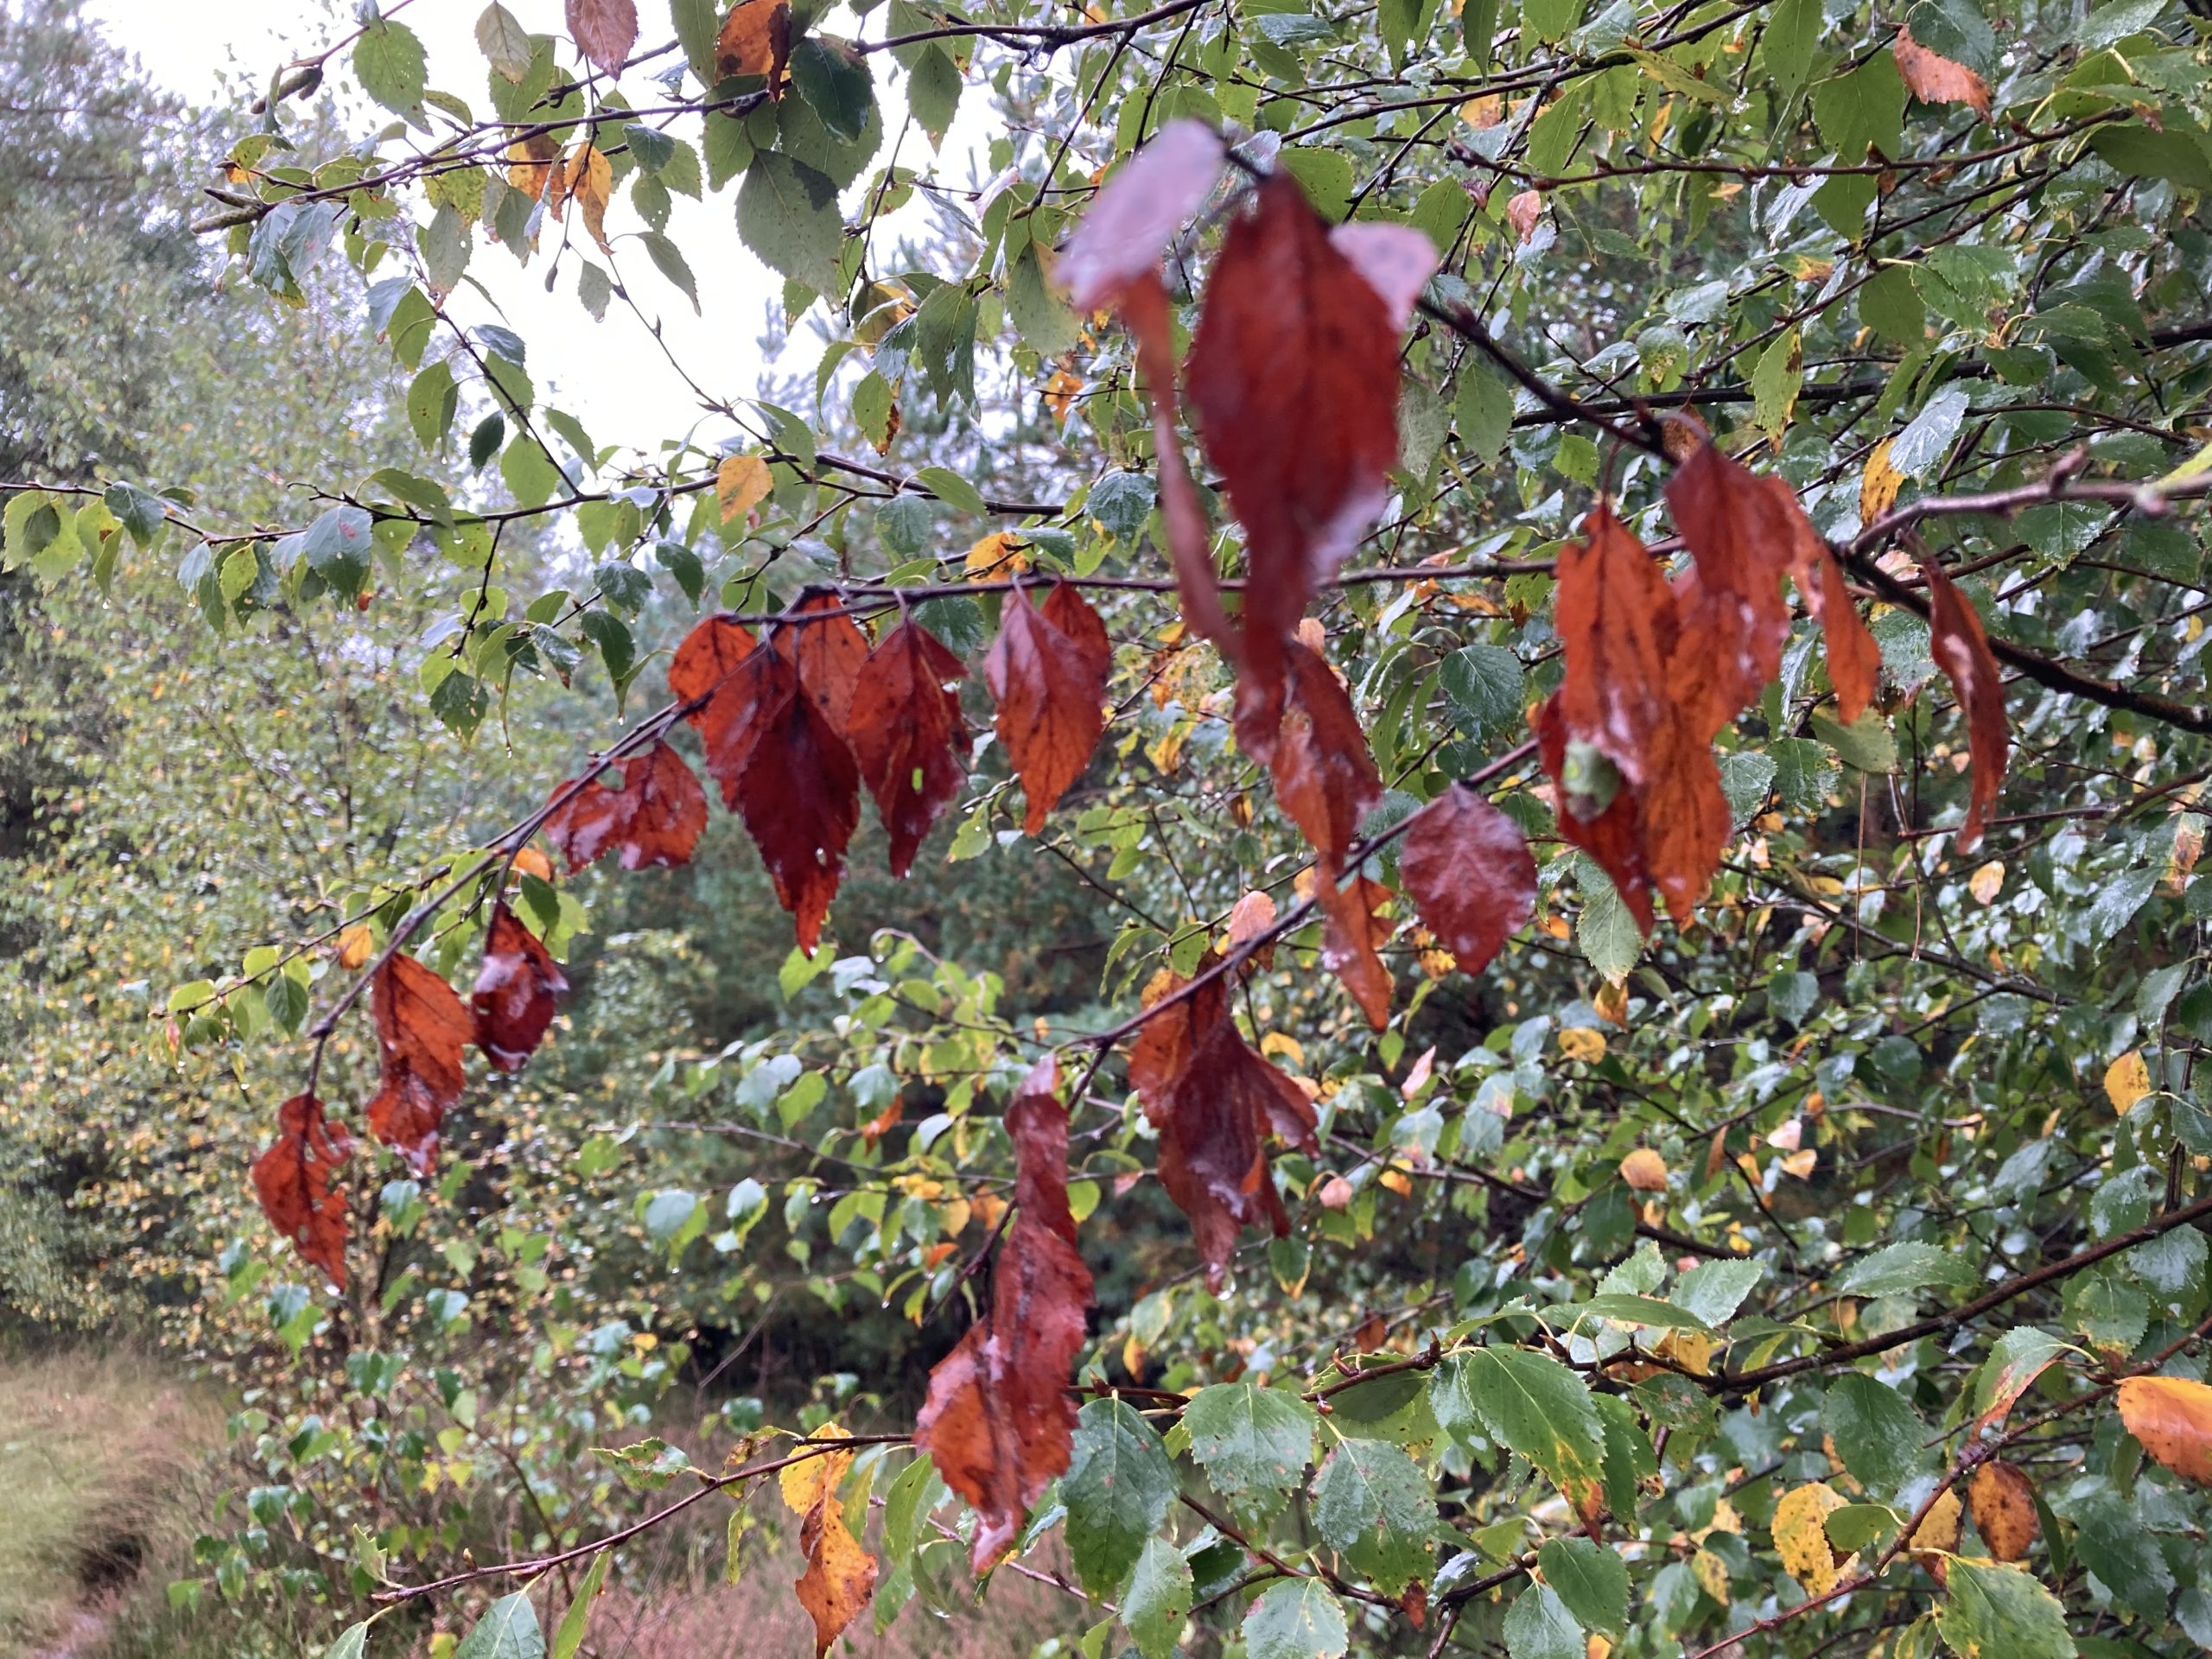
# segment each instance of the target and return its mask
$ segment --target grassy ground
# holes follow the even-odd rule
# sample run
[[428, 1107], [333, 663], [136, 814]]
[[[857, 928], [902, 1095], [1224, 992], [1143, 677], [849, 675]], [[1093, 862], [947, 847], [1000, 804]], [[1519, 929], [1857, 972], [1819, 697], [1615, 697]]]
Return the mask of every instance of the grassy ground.
[[155, 1361], [67, 1351], [0, 1358], [0, 1652], [55, 1659], [91, 1659], [105, 1639], [108, 1612], [136, 1591], [143, 1570], [175, 1560], [189, 1551], [194, 1496], [204, 1452], [220, 1439], [221, 1419], [217, 1403], [163, 1378]]

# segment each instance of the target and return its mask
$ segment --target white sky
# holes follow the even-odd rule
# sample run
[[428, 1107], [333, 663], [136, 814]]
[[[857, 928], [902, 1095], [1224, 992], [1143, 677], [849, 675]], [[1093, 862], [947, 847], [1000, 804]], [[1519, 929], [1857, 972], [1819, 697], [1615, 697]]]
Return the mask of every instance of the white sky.
[[[494, 295], [504, 319], [465, 283], [454, 297], [454, 310], [466, 322], [504, 320], [526, 340], [539, 393], [579, 416], [596, 440], [645, 449], [690, 427], [698, 403], [634, 315], [616, 300], [596, 324], [575, 297], [577, 261], [564, 258], [555, 293], [544, 291], [545, 254], [520, 267], [504, 247], [478, 239], [467, 271]], [[614, 242], [632, 298], [663, 326], [663, 336], [687, 372], [709, 393], [734, 401], [754, 392], [763, 366], [760, 340], [766, 305], [780, 300], [781, 283], [741, 243], [734, 226], [734, 185], [700, 203], [676, 196], [667, 231], [683, 250], [699, 286], [703, 317], [653, 267], [639, 244]], [[155, 79], [194, 102], [214, 102], [233, 87], [265, 88], [276, 67], [350, 31], [352, 10], [300, 0], [86, 0], [85, 9], [116, 43], [136, 54]], [[416, 0], [400, 16], [425, 42], [432, 86], [449, 88], [486, 112], [485, 61], [473, 34], [483, 0]], [[944, 149], [951, 181], [963, 184], [988, 129], [982, 99], [973, 87]], [[564, 35], [561, 0], [505, 0], [530, 31]], [[903, 121], [903, 100], [883, 58], [872, 58], [887, 134]], [[641, 42], [652, 47], [673, 35], [664, 0], [643, 0]], [[609, 214], [609, 235], [642, 227], [624, 197]], [[641, 68], [626, 77], [623, 91], [641, 104], [653, 90]], [[929, 155], [926, 139], [912, 136], [901, 155], [901, 165], [921, 165]], [[353, 94], [343, 54], [331, 65], [344, 93]]]

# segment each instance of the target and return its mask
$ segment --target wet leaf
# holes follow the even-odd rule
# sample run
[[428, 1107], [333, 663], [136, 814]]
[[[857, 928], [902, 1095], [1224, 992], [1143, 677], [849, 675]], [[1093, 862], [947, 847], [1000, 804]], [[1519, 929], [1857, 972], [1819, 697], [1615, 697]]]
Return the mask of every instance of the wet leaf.
[[303, 1093], [285, 1101], [279, 1109], [278, 1137], [253, 1163], [251, 1178], [263, 1211], [277, 1231], [297, 1248], [302, 1258], [320, 1268], [341, 1292], [346, 1285], [345, 1251], [350, 1225], [346, 1194], [336, 1180], [337, 1169], [350, 1154], [353, 1141], [343, 1126], [327, 1121], [321, 1101]]

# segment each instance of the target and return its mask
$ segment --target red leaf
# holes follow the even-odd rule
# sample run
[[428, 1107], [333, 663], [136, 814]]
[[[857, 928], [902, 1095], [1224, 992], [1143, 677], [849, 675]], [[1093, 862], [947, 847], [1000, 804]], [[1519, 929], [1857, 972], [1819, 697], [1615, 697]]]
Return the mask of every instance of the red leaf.
[[566, 16], [569, 31], [587, 59], [608, 74], [617, 73], [626, 61], [638, 36], [639, 21], [633, 0], [567, 0]]
[[1192, 118], [1172, 120], [1105, 184], [1061, 254], [1056, 268], [1077, 308], [1087, 311], [1114, 304], [1131, 283], [1156, 270], [1179, 227], [1200, 207], [1212, 190], [1225, 162], [1223, 141], [1212, 129]]
[[1353, 996], [1374, 1029], [1382, 1030], [1389, 1022], [1394, 983], [1392, 974], [1380, 956], [1380, 948], [1394, 931], [1392, 925], [1376, 912], [1391, 896], [1389, 889], [1359, 874], [1341, 887], [1334, 876], [1323, 871], [1317, 879], [1316, 897], [1325, 918], [1322, 962]]
[[443, 1114], [459, 1097], [465, 1084], [464, 1048], [474, 1034], [469, 1012], [446, 981], [417, 959], [397, 953], [378, 971], [372, 990], [372, 1014], [383, 1060], [379, 1090], [367, 1108], [368, 1125], [376, 1137], [398, 1152], [418, 1173], [427, 1170], [435, 1158]]
[[[657, 742], [648, 753], [623, 761], [613, 788], [599, 781], [587, 781], [545, 819], [543, 827], [550, 841], [563, 855], [572, 872], [588, 866], [612, 847], [619, 847], [623, 868], [633, 870], [653, 866], [671, 867], [688, 862], [708, 817], [706, 798], [698, 780], [679, 754], [665, 742]], [[555, 795], [571, 787], [564, 782]]]
[[1026, 589], [1018, 588], [1007, 596], [1000, 632], [985, 659], [985, 679], [998, 706], [996, 731], [1027, 797], [1025, 831], [1038, 835], [1051, 808], [1084, 771], [1105, 726], [1103, 701], [1111, 667], [1111, 646], [1103, 624], [1077, 589], [1064, 582], [1057, 584], [1041, 607], [1032, 606]]
[[859, 817], [859, 774], [851, 752], [816, 699], [802, 691], [798, 669], [774, 650], [760, 650], [709, 704], [709, 770], [721, 784], [726, 802], [740, 813], [774, 882], [779, 900], [793, 916], [798, 944], [810, 957], [818, 943], [821, 924], [842, 878], [844, 854]]
[[335, 1170], [351, 1154], [353, 1141], [343, 1126], [327, 1121], [321, 1100], [304, 1093], [285, 1101], [280, 1108], [278, 1139], [254, 1161], [251, 1175], [261, 1207], [270, 1223], [342, 1291], [347, 1282], [345, 1255], [349, 1219], [345, 1193], [334, 1182]]
[[1531, 717], [1543, 766], [1554, 782], [1556, 825], [1562, 837], [1588, 854], [1604, 869], [1645, 934], [1653, 925], [1649, 873], [1645, 862], [1641, 818], [1633, 791], [1624, 779], [1609, 799], [1580, 794], [1572, 785], [1567, 766], [1568, 730], [1561, 709], [1561, 693], [1556, 693], [1535, 708]]
[[1120, 312], [1135, 340], [1140, 370], [1151, 398], [1161, 510], [1183, 613], [1193, 632], [1217, 645], [1233, 662], [1239, 659], [1238, 637], [1222, 604], [1206, 517], [1187, 470], [1177, 430], [1178, 406], [1167, 294], [1155, 270], [1131, 283], [1120, 297]]
[[715, 764], [718, 734], [726, 743], [730, 725], [741, 722], [741, 702], [725, 702], [721, 696], [754, 653], [754, 637], [727, 612], [702, 619], [679, 645], [667, 671], [671, 697], [693, 706], [686, 716], [707, 741], [710, 772], [721, 780], [723, 775]]
[[1332, 576], [1385, 504], [1388, 471], [1397, 459], [1398, 339], [1389, 303], [1337, 245], [1293, 177], [1278, 173], [1257, 187], [1255, 208], [1232, 223], [1211, 278], [1187, 366], [1187, 385], [1212, 461], [1225, 480], [1233, 512], [1245, 528], [1249, 581], [1244, 594], [1243, 664], [1263, 706], [1271, 701], [1280, 671], [1279, 651], [1319, 583]]
[[[1557, 563], [1554, 620], [1565, 661], [1564, 679], [1554, 700], [1565, 743], [1585, 745], [1604, 756], [1631, 785], [1648, 778], [1651, 740], [1670, 700], [1666, 662], [1675, 635], [1675, 596], [1641, 542], [1601, 505], [1588, 517], [1583, 542], [1565, 544]], [[1581, 819], [1595, 814], [1575, 811], [1569, 802], [1562, 814]]]
[[476, 1042], [497, 1069], [506, 1071], [518, 1071], [540, 1043], [556, 1013], [556, 999], [569, 988], [564, 976], [543, 944], [504, 902], [496, 906], [486, 938], [486, 954], [472, 994]]
[[1361, 818], [1381, 800], [1383, 788], [1349, 696], [1328, 664], [1304, 645], [1293, 640], [1283, 646], [1287, 705], [1277, 731], [1263, 736], [1259, 720], [1240, 704], [1237, 731], [1241, 747], [1268, 762], [1281, 805], [1315, 849], [1321, 868], [1332, 874], [1343, 871]]
[[1967, 719], [1972, 777], [1968, 806], [1955, 842], [1960, 853], [1971, 852], [1980, 844], [2010, 758], [2002, 674], [1989, 648], [1979, 613], [1931, 558], [1919, 563], [1929, 594], [1930, 653], [1952, 683], [1959, 706]]
[[1532, 915], [1536, 886], [1535, 863], [1518, 825], [1476, 791], [1456, 783], [1420, 810], [1404, 834], [1399, 861], [1400, 878], [1422, 922], [1468, 974], [1480, 973]]
[[964, 677], [958, 658], [926, 631], [909, 621], [894, 629], [876, 645], [859, 671], [851, 701], [848, 730], [860, 774], [873, 796], [890, 838], [890, 864], [893, 876], [905, 877], [930, 827], [965, 782], [967, 731], [957, 694], [948, 684]]
[[1057, 1097], [1057, 1066], [1049, 1056], [1031, 1070], [1007, 1114], [1004, 1124], [1017, 1154], [1016, 1214], [995, 1266], [991, 1309], [931, 1372], [927, 1399], [918, 1421], [913, 1443], [931, 1455], [940, 1476], [978, 1512], [970, 1562], [980, 1575], [1011, 1548], [1024, 1515], [1070, 1463], [1077, 1411], [1068, 1391], [1073, 1361], [1084, 1345], [1093, 1281], [1077, 1249], [1075, 1224], [1067, 1201], [1068, 1116]]
[[1373, 222], [1339, 224], [1330, 232], [1331, 242], [1354, 266], [1384, 303], [1393, 327], [1402, 332], [1408, 326], [1419, 296], [1440, 261], [1434, 244], [1425, 232], [1408, 226]]
[[1677, 696], [1688, 709], [1701, 739], [1708, 740], [1777, 678], [1789, 623], [1780, 582], [1796, 549], [1801, 511], [1785, 483], [1755, 476], [1710, 442], [1700, 445], [1668, 482], [1665, 493], [1677, 526], [1695, 559], [1695, 580], [1678, 591], [1679, 639], [1673, 674]]
[[[1128, 1072], [1159, 1137], [1159, 1169], [1163, 1185], [1190, 1221], [1211, 1287], [1219, 1288], [1243, 1226], [1268, 1225], [1278, 1236], [1287, 1233], [1288, 1220], [1273, 1182], [1262, 1137], [1268, 1131], [1309, 1153], [1316, 1149], [1314, 1109], [1301, 1088], [1246, 1043], [1228, 1013], [1225, 982], [1214, 978], [1146, 1022], [1132, 1047]], [[1156, 1006], [1187, 982], [1163, 972], [1147, 990], [1147, 1006]]]
[[866, 637], [844, 609], [844, 601], [836, 593], [823, 591], [804, 596], [791, 610], [793, 620], [778, 624], [771, 635], [776, 649], [797, 664], [803, 686], [817, 701], [839, 734], [846, 734], [855, 677], [870, 649]]

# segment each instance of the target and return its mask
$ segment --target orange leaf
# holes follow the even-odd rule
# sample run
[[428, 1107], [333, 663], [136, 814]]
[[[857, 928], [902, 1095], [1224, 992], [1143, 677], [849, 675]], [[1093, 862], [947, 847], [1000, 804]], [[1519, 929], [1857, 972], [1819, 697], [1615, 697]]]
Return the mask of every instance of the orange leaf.
[[2152, 1457], [2171, 1471], [2199, 1483], [2212, 1484], [2212, 1386], [2193, 1380], [2160, 1376], [2146, 1376], [2125, 1378], [2118, 1388], [2118, 1405], [2123, 1422]]
[[720, 77], [753, 76], [766, 79], [771, 99], [781, 96], [790, 52], [790, 9], [787, 0], [741, 0], [722, 23], [716, 41], [716, 72]]
[[1802, 512], [1785, 484], [1758, 478], [1710, 442], [1700, 445], [1668, 482], [1665, 495], [1678, 527], [1694, 557], [1694, 577], [1677, 588], [1680, 631], [1669, 671], [1679, 699], [1691, 712], [1696, 741], [1707, 741], [1777, 677], [1789, 624], [1780, 582], [1796, 550]]
[[340, 931], [335, 943], [336, 957], [340, 968], [349, 971], [357, 969], [365, 964], [375, 953], [375, 939], [373, 932], [366, 925], [356, 923], [346, 926]]
[[1515, 232], [1517, 240], [1525, 243], [1533, 234], [1540, 219], [1542, 208], [1542, 197], [1540, 192], [1533, 189], [1518, 193], [1508, 200], [1505, 210], [1507, 220]]
[[1998, 1560], [2009, 1562], [2021, 1560], [2040, 1529], [2032, 1484], [2020, 1470], [2000, 1460], [1984, 1463], [1976, 1471], [1968, 1488], [1968, 1506], [1974, 1525], [1992, 1555]]
[[1901, 27], [1892, 42], [1893, 55], [1901, 78], [1911, 95], [1925, 104], [1965, 104], [1986, 118], [1991, 111], [1991, 95], [1986, 82], [1979, 73], [1917, 43], [1908, 28]]
[[1301, 643], [1286, 642], [1281, 646], [1288, 702], [1277, 728], [1262, 734], [1245, 705], [1238, 709], [1237, 736], [1248, 753], [1268, 760], [1281, 807], [1312, 845], [1325, 872], [1333, 874], [1344, 868], [1361, 818], [1382, 798], [1382, 782], [1349, 696], [1328, 664]]
[[465, 1085], [464, 1048], [475, 1034], [469, 1013], [447, 982], [418, 959], [398, 953], [378, 970], [372, 988], [372, 1007], [382, 1060], [379, 1090], [366, 1109], [371, 1132], [401, 1154], [418, 1173], [427, 1170], [434, 1160], [444, 1112], [458, 1099]]
[[[800, 1543], [807, 1565], [796, 1586], [798, 1599], [814, 1623], [817, 1638], [817, 1659], [820, 1659], [870, 1601], [879, 1564], [852, 1535], [836, 1494], [836, 1479], [825, 1474], [801, 1520]], [[850, 1454], [842, 1454], [838, 1461], [849, 1462]]]
[[578, 205], [587, 231], [603, 252], [613, 252], [605, 232], [604, 219], [613, 189], [612, 167], [608, 158], [593, 145], [583, 143], [573, 151], [567, 165], [565, 194]]
[[890, 836], [890, 867], [894, 876], [904, 877], [931, 824], [958, 792], [967, 776], [965, 749], [968, 734], [954, 683], [964, 676], [961, 663], [940, 641], [919, 626], [907, 621], [891, 632], [870, 652], [858, 672], [852, 694], [848, 728], [857, 766]]
[[1455, 783], [1417, 814], [1401, 842], [1400, 876], [1421, 921], [1452, 953], [1463, 972], [1478, 973], [1492, 961], [1507, 939], [1529, 921], [1534, 907], [1537, 872], [1519, 826], [1476, 791]]
[[280, 1108], [278, 1139], [253, 1162], [251, 1179], [263, 1211], [277, 1230], [298, 1249], [303, 1259], [321, 1268], [341, 1292], [347, 1282], [345, 1255], [349, 1217], [345, 1193], [334, 1182], [335, 1169], [350, 1155], [353, 1142], [343, 1126], [327, 1121], [321, 1101], [303, 1093], [285, 1101]]
[[502, 903], [495, 909], [487, 935], [486, 954], [473, 994], [476, 1042], [499, 1071], [519, 1070], [543, 1039], [555, 1014], [556, 999], [569, 988], [564, 976], [541, 941]]
[[[754, 637], [728, 613], [717, 613], [700, 621], [679, 645], [668, 669], [668, 682], [672, 697], [688, 702], [700, 702], [708, 698], [737, 671], [753, 651]], [[694, 709], [687, 717], [704, 733], [708, 725], [704, 709]]]
[[586, 58], [610, 75], [619, 72], [635, 43], [639, 26], [634, 0], [567, 0], [566, 17], [569, 31]]
[[1018, 588], [1007, 597], [1000, 632], [985, 660], [985, 678], [998, 707], [996, 730], [1027, 796], [1025, 831], [1039, 835], [1049, 810], [1086, 768], [1106, 723], [1102, 706], [1112, 662], [1110, 642], [1096, 614], [1074, 588], [1063, 582], [1056, 585], [1041, 607], [1032, 605], [1027, 589]]
[[1654, 1192], [1665, 1191], [1668, 1184], [1669, 1173], [1666, 1164], [1659, 1154], [1647, 1147], [1637, 1147], [1622, 1160], [1619, 1168], [1624, 1181], [1632, 1189], [1641, 1192]]
[[1244, 893], [1230, 910], [1227, 924], [1228, 941], [1232, 947], [1264, 934], [1274, 925], [1277, 915], [1277, 907], [1272, 897], [1265, 891], [1253, 890]]
[[991, 1309], [931, 1372], [928, 1396], [917, 1423], [913, 1443], [931, 1456], [939, 1473], [978, 1513], [970, 1561], [979, 1575], [1011, 1548], [1024, 1515], [1070, 1463], [1077, 1410], [1068, 1391], [1073, 1360], [1084, 1344], [1093, 1281], [1077, 1250], [1066, 1186], [1068, 1116], [1058, 1099], [1057, 1065], [1047, 1056], [1024, 1079], [1004, 1121], [1017, 1158], [1015, 1219], [995, 1264]]
[[1949, 678], [1967, 721], [1972, 776], [1968, 805], [1955, 841], [1959, 851], [1966, 854], [1980, 845], [2010, 758], [2003, 681], [1977, 612], [1931, 558], [1919, 564], [1929, 590], [1930, 654]]

